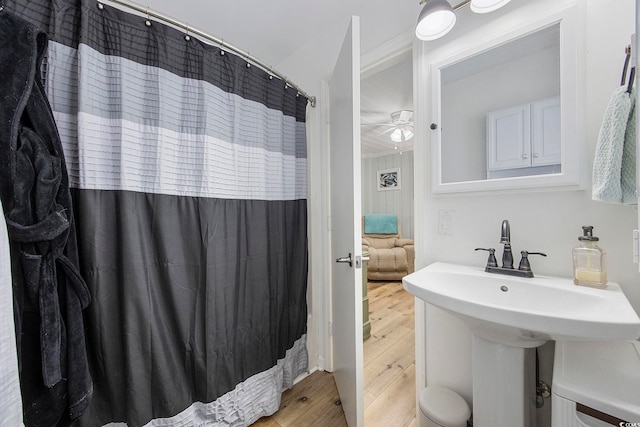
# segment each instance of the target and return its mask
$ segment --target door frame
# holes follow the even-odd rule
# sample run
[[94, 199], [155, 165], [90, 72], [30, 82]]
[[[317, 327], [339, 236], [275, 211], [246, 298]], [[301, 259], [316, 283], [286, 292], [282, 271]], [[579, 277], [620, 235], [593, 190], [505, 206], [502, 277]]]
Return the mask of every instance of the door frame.
[[[310, 262], [311, 302], [311, 313], [316, 316], [313, 323], [317, 338], [317, 370], [333, 371], [331, 340], [331, 283], [330, 228], [329, 219], [330, 193], [329, 134], [329, 112], [328, 107], [329, 81], [324, 79], [320, 83], [320, 88], [315, 115], [315, 125], [308, 144], [309, 162], [309, 182], [310, 196], [309, 201], [310, 223], [309, 227], [310, 239], [309, 258]], [[414, 35], [412, 31], [401, 34], [361, 56], [361, 78], [374, 74], [413, 49]], [[321, 142], [316, 145], [315, 140]], [[414, 87], [414, 100], [416, 95]]]
[[[416, 109], [420, 108], [419, 104], [427, 101], [425, 97], [420, 98], [419, 94], [424, 92], [424, 84], [420, 85], [417, 68], [420, 43], [415, 37], [413, 29], [396, 37], [363, 55], [361, 59], [361, 79], [375, 74], [384, 69], [400, 62], [409, 51], [412, 56], [413, 80], [412, 84], [413, 90], [414, 118]], [[426, 387], [426, 341], [425, 337], [426, 305], [422, 300], [414, 297], [414, 310], [415, 358], [415, 373], [416, 387], [415, 394], [416, 420], [420, 419], [419, 397], [420, 391]], [[425, 187], [415, 181], [423, 181], [425, 172], [416, 174], [415, 164], [416, 160], [416, 148], [419, 154], [422, 150], [418, 147], [414, 147], [414, 177], [414, 191]], [[416, 239], [415, 254], [416, 261], [423, 258], [423, 239]], [[418, 204], [414, 203], [414, 218], [421, 218], [422, 210]], [[422, 129], [414, 125], [414, 134], [422, 133]], [[414, 233], [419, 229], [414, 223]], [[416, 271], [419, 267], [416, 262]]]
[[[331, 328], [331, 282], [330, 229], [329, 219], [330, 184], [328, 108], [329, 81], [325, 79], [320, 82], [317, 106], [308, 116], [311, 125], [308, 133], [309, 189], [309, 226], [310, 244], [309, 251], [310, 273], [310, 286], [309, 299], [311, 307], [309, 318], [309, 327], [312, 337], [316, 342], [308, 345], [314, 354], [310, 354], [312, 370], [333, 371]], [[363, 78], [376, 73], [408, 52], [412, 51], [414, 66], [413, 96], [415, 106], [417, 98], [416, 78], [415, 74], [416, 64], [416, 42], [413, 31], [403, 33], [361, 56], [361, 77]], [[416, 379], [417, 391], [425, 387], [424, 374], [424, 340], [424, 310], [417, 300], [415, 307], [416, 323], [415, 327], [416, 349], [421, 348], [422, 352], [416, 352]], [[416, 259], [418, 259], [418, 248], [416, 248]], [[416, 403], [418, 398], [416, 391]]]

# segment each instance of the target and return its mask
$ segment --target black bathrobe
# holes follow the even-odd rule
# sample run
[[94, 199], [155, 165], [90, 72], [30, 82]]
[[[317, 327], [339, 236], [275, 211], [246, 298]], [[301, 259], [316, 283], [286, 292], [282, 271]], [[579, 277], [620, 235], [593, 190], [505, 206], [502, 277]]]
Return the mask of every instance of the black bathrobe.
[[41, 80], [40, 65], [48, 43], [47, 35], [33, 25], [3, 9], [0, 13], [0, 197], [7, 223], [11, 250], [15, 324], [25, 425], [47, 427], [68, 425], [84, 411], [89, 403], [93, 389], [87, 361], [82, 311], [90, 303], [90, 294], [78, 271], [78, 255], [68, 178], [61, 143], [50, 107]]

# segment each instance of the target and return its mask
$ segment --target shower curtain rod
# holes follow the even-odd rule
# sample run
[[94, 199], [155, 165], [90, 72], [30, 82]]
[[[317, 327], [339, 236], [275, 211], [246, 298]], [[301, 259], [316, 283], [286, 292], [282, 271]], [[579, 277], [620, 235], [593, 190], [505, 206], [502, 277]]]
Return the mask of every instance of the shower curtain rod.
[[103, 3], [107, 4], [112, 3], [120, 5], [129, 8], [146, 15], [148, 18], [152, 17], [162, 21], [180, 29], [185, 29], [187, 36], [190, 33], [201, 37], [218, 45], [222, 48], [226, 49], [235, 53], [249, 61], [257, 65], [266, 71], [284, 81], [286, 86], [293, 88], [301, 95], [308, 99], [312, 107], [316, 107], [316, 97], [309, 95], [297, 85], [289, 81], [287, 77], [276, 71], [270, 66], [257, 58], [254, 57], [247, 52], [227, 43], [222, 39], [215, 37], [197, 29], [190, 27], [186, 24], [173, 19], [159, 13], [153, 11], [126, 0], [99, 0], [98, 4]]

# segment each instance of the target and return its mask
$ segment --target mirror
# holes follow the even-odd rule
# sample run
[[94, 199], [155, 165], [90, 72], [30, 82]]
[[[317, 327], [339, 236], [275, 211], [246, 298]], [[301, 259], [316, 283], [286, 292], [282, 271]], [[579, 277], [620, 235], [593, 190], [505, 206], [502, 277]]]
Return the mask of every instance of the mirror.
[[468, 49], [454, 56], [432, 64], [431, 71], [434, 97], [432, 135], [435, 139], [433, 170], [433, 190], [438, 193], [517, 189], [547, 187], [581, 188], [582, 180], [580, 169], [580, 149], [584, 108], [580, 62], [582, 54], [577, 45], [576, 19], [569, 9], [561, 13]]

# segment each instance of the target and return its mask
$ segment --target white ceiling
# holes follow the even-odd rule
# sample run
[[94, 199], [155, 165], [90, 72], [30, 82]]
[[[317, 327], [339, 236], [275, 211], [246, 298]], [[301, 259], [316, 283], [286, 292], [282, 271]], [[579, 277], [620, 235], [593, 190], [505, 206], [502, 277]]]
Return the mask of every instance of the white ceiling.
[[[360, 15], [361, 49], [363, 55], [397, 36], [411, 32], [421, 8], [418, 0], [220, 0], [216, 1], [196, 0], [153, 0], [146, 4], [139, 0], [134, 0], [137, 5], [147, 8], [216, 37], [248, 53], [282, 72], [281, 66], [287, 68], [289, 57], [311, 58], [310, 52], [322, 50], [323, 56], [318, 56], [318, 63], [313, 63], [314, 58], [308, 60], [313, 68], [325, 67], [329, 74], [336, 60], [325, 60], [337, 57], [351, 15]], [[371, 114], [363, 116], [362, 121], [390, 121], [392, 112], [404, 109], [412, 110], [411, 93], [411, 59], [408, 53], [407, 60], [362, 81], [361, 92], [362, 111], [378, 113], [375, 117]], [[363, 126], [363, 155], [372, 156], [394, 151], [387, 132], [384, 141], [375, 135], [382, 130], [369, 126]], [[303, 84], [294, 78], [294, 83]]]

